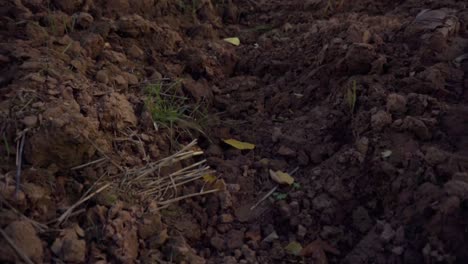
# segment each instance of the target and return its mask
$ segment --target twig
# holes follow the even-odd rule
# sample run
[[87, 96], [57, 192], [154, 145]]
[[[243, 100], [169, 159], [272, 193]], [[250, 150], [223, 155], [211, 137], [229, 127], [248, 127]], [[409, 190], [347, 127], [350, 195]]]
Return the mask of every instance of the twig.
[[253, 210], [260, 204], [276, 191], [276, 189], [280, 186], [278, 185], [277, 185], [274, 187], [266, 194], [255, 204], [249, 209], [252, 210]]
[[204, 195], [212, 193], [217, 192], [220, 190], [218, 189], [215, 189], [211, 190], [203, 192], [190, 194], [182, 196], [172, 199], [161, 202], [158, 203], [158, 204], [163, 206], [166, 205], [182, 200], [193, 197]]
[[21, 178], [22, 162], [22, 156], [24, 147], [25, 137], [27, 131], [25, 131], [21, 133], [21, 140], [17, 142], [17, 149], [16, 164], [17, 168], [15, 180], [16, 180], [15, 196], [17, 200], [20, 187]]
[[[274, 187], [266, 194], [256, 203], [250, 208], [250, 210], [254, 210], [257, 206], [267, 199], [268, 197], [272, 195], [279, 186], [280, 185], [277, 185]], [[299, 167], [294, 168], [289, 174], [292, 176], [293, 175], [298, 171]]]
[[76, 203], [67, 209], [57, 220], [57, 225], [59, 225], [64, 221], [67, 219], [74, 209], [83, 203], [90, 199], [95, 195], [99, 193], [110, 186], [112, 184], [108, 183], [97, 190], [96, 191], [81, 199]]
[[88, 166], [98, 163], [99, 163], [107, 159], [106, 157], [102, 158], [101, 158], [84, 164], [76, 166], [70, 169], [72, 170], [76, 170], [87, 167]]
[[17, 254], [25, 263], [30, 264], [34, 264], [34, 263], [20, 248], [16, 246], [12, 239], [5, 233], [3, 229], [0, 229], [0, 232], [2, 236], [7, 242], [14, 250]]

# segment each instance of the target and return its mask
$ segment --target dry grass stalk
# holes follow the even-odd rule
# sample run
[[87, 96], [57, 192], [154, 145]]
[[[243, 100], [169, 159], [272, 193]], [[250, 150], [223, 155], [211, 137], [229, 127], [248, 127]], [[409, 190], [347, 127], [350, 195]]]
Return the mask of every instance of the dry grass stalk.
[[108, 183], [101, 187], [97, 190], [88, 195], [87, 195], [92, 188], [92, 187], [87, 191], [81, 199], [71, 206], [58, 218], [57, 219], [57, 225], [59, 225], [65, 221], [72, 213], [75, 209], [76, 208], [82, 204], [90, 199], [97, 194], [101, 192], [107, 188], [112, 184], [110, 183]]
[[160, 205], [166, 204], [188, 198], [214, 192], [216, 190], [191, 194], [184, 196], [178, 197], [178, 188], [186, 184], [201, 178], [205, 175], [213, 172], [207, 164], [206, 166], [206, 160], [199, 161], [167, 175], [161, 175], [162, 168], [169, 167], [180, 161], [188, 159], [196, 156], [203, 155], [202, 151], [193, 150], [198, 141], [194, 140], [179, 151], [170, 156], [155, 162], [150, 163], [143, 167], [127, 171], [120, 184], [124, 188], [131, 191], [145, 199], [152, 199], [158, 201]]
[[28, 222], [39, 232], [44, 232], [48, 230], [49, 229], [47, 225], [40, 223], [29, 218], [23, 214], [10, 204], [4, 197], [0, 195], [0, 201], [1, 203], [6, 205], [11, 210], [15, 213], [20, 216], [20, 218]]

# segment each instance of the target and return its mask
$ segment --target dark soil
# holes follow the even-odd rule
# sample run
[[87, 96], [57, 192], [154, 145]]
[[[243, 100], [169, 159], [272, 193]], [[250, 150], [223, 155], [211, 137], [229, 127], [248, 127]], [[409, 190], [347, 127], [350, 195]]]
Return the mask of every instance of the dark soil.
[[[5, 235], [31, 260], [38, 263], [468, 263], [468, 30], [467, 1], [390, 1], [264, 0], [139, 1], [65, 0], [7, 0], [0, 3], [0, 194], [0, 224], [4, 234], [0, 239], [0, 263], [14, 263], [23, 261], [6, 242]], [[125, 172], [168, 156], [197, 137], [199, 145], [223, 188], [217, 193], [182, 200], [162, 209], [163, 202], [135, 195], [138, 191], [122, 189], [121, 180]], [[203, 132], [156, 128], [145, 103], [148, 84], [173, 83], [180, 79], [179, 95], [190, 98], [189, 106], [203, 105], [208, 122], [201, 124]], [[78, 206], [70, 217], [59, 223], [55, 220], [87, 193], [98, 179], [112, 186]], [[270, 177], [270, 170], [288, 172], [296, 179], [292, 186], [280, 186], [264, 202], [258, 203], [276, 184]], [[256, 144], [255, 150], [237, 150], [223, 143], [230, 138]], [[181, 195], [197, 192], [208, 183], [200, 180], [180, 188]], [[238, 37], [242, 43], [237, 47], [222, 40], [227, 37]], [[160, 174], [169, 174], [187, 163], [179, 162]], [[291, 251], [291, 244], [300, 245], [299, 251]], [[79, 166], [99, 159], [105, 161]]]

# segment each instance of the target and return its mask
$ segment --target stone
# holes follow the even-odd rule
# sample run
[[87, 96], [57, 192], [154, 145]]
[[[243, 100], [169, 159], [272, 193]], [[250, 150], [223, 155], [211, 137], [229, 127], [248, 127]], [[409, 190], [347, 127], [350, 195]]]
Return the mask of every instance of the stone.
[[225, 246], [225, 242], [224, 239], [218, 236], [214, 236], [210, 239], [210, 243], [212, 247], [219, 251], [220, 251], [224, 250]]
[[83, 29], [86, 29], [90, 27], [94, 21], [94, 19], [92, 15], [88, 13], [84, 12], [81, 12], [74, 16], [76, 16], [76, 24]]
[[[22, 221], [15, 221], [11, 223], [6, 227], [4, 231], [10, 238], [15, 245], [29, 258], [36, 263], [43, 263], [43, 249], [41, 241], [38, 236], [33, 226], [29, 222], [21, 220]], [[18, 263], [22, 262], [22, 259], [18, 257], [15, 251], [11, 247], [7, 246], [7, 242], [1, 236], [0, 242], [3, 246], [0, 249], [0, 262], [5, 263]]]
[[405, 249], [401, 246], [396, 246], [398, 247], [394, 247], [392, 250], [392, 253], [399, 256], [403, 254], [404, 250]]
[[271, 242], [275, 240], [279, 239], [279, 237], [277, 233], [275, 232], [277, 231], [274, 231], [272, 232], [267, 236], [264, 238], [263, 242]]
[[54, 5], [65, 12], [71, 14], [78, 10], [82, 5], [83, 4], [83, 0], [53, 0]]
[[242, 245], [241, 252], [242, 250], [242, 255], [244, 256], [245, 260], [247, 260], [248, 263], [255, 263], [256, 261], [256, 255], [255, 251], [251, 249], [246, 245]]
[[113, 78], [114, 85], [115, 84], [117, 88], [118, 89], [127, 89], [128, 87], [128, 82], [122, 75], [118, 75]]
[[426, 162], [433, 166], [436, 165], [440, 164], [446, 160], [448, 156], [447, 153], [446, 153], [438, 148], [434, 147], [429, 147], [427, 150], [424, 158]]
[[372, 128], [378, 131], [380, 131], [384, 128], [392, 123], [392, 118], [390, 114], [384, 111], [381, 110], [371, 116], [371, 124]]
[[312, 202], [313, 208], [316, 210], [322, 210], [331, 206], [332, 206], [332, 202], [330, 197], [326, 194], [324, 192], [313, 199]]
[[423, 140], [426, 140], [431, 138], [431, 133], [427, 127], [424, 123], [424, 122], [416, 118], [407, 116], [403, 121], [403, 127], [408, 130], [412, 132], [419, 138]]
[[230, 214], [224, 214], [220, 215], [219, 219], [221, 223], [230, 223], [234, 221], [234, 217]]
[[302, 225], [298, 225], [297, 231], [297, 235], [302, 238], [304, 238], [305, 237], [307, 233], [307, 229], [303, 226]]
[[109, 82], [109, 78], [107, 72], [105, 70], [101, 70], [97, 72], [95, 77], [97, 81], [101, 83], [106, 84]]
[[364, 207], [360, 206], [355, 210], [354, 209], [352, 216], [353, 222], [353, 226], [363, 233], [367, 232], [372, 226], [372, 220], [369, 215], [367, 210]]
[[382, 241], [387, 243], [391, 241], [394, 237], [395, 236], [395, 232], [389, 223], [385, 223], [387, 224], [384, 224], [382, 234], [381, 232], [380, 237]]
[[406, 97], [403, 96], [395, 93], [391, 93], [387, 98], [387, 101], [386, 106], [388, 111], [398, 113], [405, 113], [407, 109], [406, 107], [407, 101]]
[[227, 248], [231, 249], [235, 249], [239, 248], [243, 245], [244, 233], [243, 231], [239, 230], [233, 230], [229, 231], [226, 237], [226, 244]]
[[142, 59], [144, 56], [144, 51], [136, 45], [132, 45], [127, 51], [127, 55], [131, 58], [136, 59]]
[[290, 157], [295, 157], [297, 152], [292, 149], [283, 145], [281, 146], [280, 147], [278, 151], [278, 154], [283, 156]]
[[449, 195], [453, 195], [458, 197], [462, 200], [464, 200], [468, 198], [468, 183], [463, 181], [457, 180], [451, 180], [444, 185], [444, 189], [447, 194]]
[[23, 118], [22, 123], [28, 127], [29, 128], [35, 127], [37, 125], [38, 121], [38, 117], [36, 116], [27, 116]]

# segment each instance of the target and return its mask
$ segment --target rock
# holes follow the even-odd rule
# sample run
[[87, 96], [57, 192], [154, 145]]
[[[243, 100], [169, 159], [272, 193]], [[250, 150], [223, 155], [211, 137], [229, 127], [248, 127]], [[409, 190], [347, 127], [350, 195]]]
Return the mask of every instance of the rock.
[[452, 180], [446, 183], [445, 182], [444, 188], [445, 192], [449, 195], [453, 195], [458, 197], [462, 200], [468, 199], [468, 183], [463, 181], [456, 180]]
[[371, 116], [371, 124], [372, 128], [378, 131], [380, 131], [384, 128], [392, 123], [392, 118], [390, 114], [384, 111], [381, 110]]
[[125, 80], [126, 78], [128, 84], [131, 85], [137, 85], [139, 83], [138, 78], [136, 75], [129, 73], [124, 73], [125, 77]]
[[255, 251], [251, 249], [246, 245], [242, 245], [242, 246], [241, 250], [243, 255], [245, 259], [249, 263], [255, 263], [256, 261], [256, 255]]
[[391, 241], [394, 237], [395, 236], [395, 232], [389, 223], [386, 223], [383, 228], [383, 230], [381, 234], [380, 233], [380, 238], [383, 242], [387, 243]]
[[392, 254], [393, 253], [399, 256], [403, 254], [404, 250], [405, 249], [401, 246], [396, 246], [398, 247], [394, 247], [392, 250]]
[[412, 132], [419, 138], [423, 140], [426, 140], [431, 138], [431, 133], [427, 127], [424, 123], [424, 122], [416, 118], [407, 116], [404, 120], [403, 123], [402, 127]]
[[279, 200], [277, 204], [279, 208], [280, 215], [285, 218], [290, 218], [291, 216], [291, 211], [289, 205], [283, 200]]
[[120, 90], [124, 90], [128, 88], [128, 81], [121, 75], [117, 75], [112, 79], [114, 84], [115, 84], [116, 88]]
[[281, 145], [277, 153], [280, 155], [288, 157], [295, 157], [297, 152], [292, 149], [283, 145]]
[[362, 155], [366, 155], [368, 150], [369, 144], [369, 139], [366, 137], [361, 137], [356, 143], [356, 148], [360, 154], [361, 153]]
[[234, 217], [230, 214], [221, 214], [219, 218], [221, 223], [230, 223], [234, 221]]
[[282, 132], [280, 127], [274, 127], [273, 130], [272, 137], [272, 141], [276, 143], [280, 138], [282, 136]]
[[328, 240], [328, 239], [336, 237], [341, 236], [343, 235], [343, 231], [338, 227], [332, 226], [323, 226], [322, 230], [320, 233], [320, 235], [323, 239]]
[[427, 150], [424, 158], [426, 162], [433, 166], [436, 165], [440, 164], [446, 160], [448, 156], [447, 153], [446, 153], [438, 148], [434, 147], [429, 147]]
[[313, 199], [312, 202], [313, 208], [316, 210], [322, 210], [332, 206], [332, 198], [330, 198], [327, 194], [323, 193]]
[[88, 33], [82, 38], [80, 43], [83, 48], [87, 51], [89, 57], [93, 59], [95, 59], [102, 51], [104, 47], [104, 40], [100, 35], [93, 33]]
[[377, 56], [374, 49], [372, 45], [368, 44], [360, 43], [355, 43], [350, 46], [346, 55], [342, 62], [342, 66], [344, 66], [345, 71], [350, 74], [367, 74], [372, 68], [372, 62], [376, 61]]
[[386, 106], [388, 111], [398, 113], [405, 113], [407, 109], [406, 110], [406, 106], [407, 102], [406, 97], [403, 96], [395, 93], [391, 93], [387, 98], [387, 102]]
[[152, 214], [154, 215], [149, 215], [144, 217], [137, 225], [138, 229], [138, 234], [141, 239], [146, 239], [153, 236], [158, 234], [163, 231], [164, 227], [163, 223], [161, 221], [161, 216], [158, 214]]
[[36, 126], [38, 121], [38, 117], [36, 116], [27, 116], [23, 118], [22, 123], [28, 127], [31, 128]]
[[395, 236], [394, 243], [399, 244], [403, 244], [405, 240], [405, 230], [403, 226], [400, 226], [396, 231]]
[[132, 45], [127, 51], [127, 55], [131, 58], [136, 59], [142, 59], [144, 56], [144, 51], [141, 49], [136, 45]]
[[109, 95], [102, 98], [104, 102], [100, 120], [101, 124], [104, 128], [114, 128], [120, 130], [124, 129], [128, 127], [133, 127], [137, 125], [138, 120], [135, 114], [132, 106], [125, 95], [118, 93], [114, 92]]
[[238, 263], [235, 257], [231, 256], [227, 256], [223, 258], [222, 263], [227, 264], [236, 264]]
[[109, 82], [109, 78], [107, 72], [105, 70], [101, 70], [97, 72], [95, 77], [97, 81], [101, 83], [106, 84]]
[[232, 230], [230, 231], [229, 231], [226, 237], [226, 245], [228, 249], [235, 249], [239, 248], [243, 245], [244, 233], [243, 231], [239, 230]]
[[268, 243], [273, 241], [279, 239], [279, 237], [277, 233], [275, 232], [277, 231], [274, 231], [272, 232], [267, 236], [264, 238], [263, 242], [267, 242]]
[[164, 229], [156, 235], [150, 240], [150, 244], [152, 249], [158, 249], [163, 245], [165, 244], [169, 237], [167, 230], [168, 229]]
[[83, 2], [83, 0], [53, 0], [53, 4], [65, 12], [71, 14], [75, 12], [82, 6]]
[[163, 249], [164, 254], [172, 257], [172, 261], [176, 263], [203, 264], [207, 262], [202, 258], [196, 254], [195, 250], [190, 247], [182, 236], [178, 236], [174, 237], [171, 237]]
[[123, 64], [127, 62], [128, 61], [126, 55], [123, 53], [110, 50], [104, 50], [102, 53], [102, 57], [105, 59], [109, 60], [111, 62], [117, 64]]
[[215, 248], [216, 250], [220, 251], [224, 250], [225, 246], [224, 239], [218, 236], [213, 236], [210, 240], [210, 242], [211, 246]]
[[118, 29], [118, 33], [123, 36], [126, 37], [131, 37], [135, 38], [150, 32], [151, 25], [150, 22], [146, 20], [142, 17], [138, 15], [134, 14], [135, 15], [129, 15], [120, 17], [117, 23]]
[[195, 80], [189, 78], [183, 81], [183, 89], [187, 92], [198, 102], [202, 100], [210, 100], [213, 96], [213, 94], [210, 88], [208, 83], [206, 81], [202, 80], [195, 81]]
[[367, 232], [372, 226], [372, 220], [369, 216], [368, 212], [364, 207], [360, 206], [355, 210], [354, 210], [352, 215], [353, 221], [353, 226], [363, 233]]
[[[43, 250], [41, 241], [38, 236], [33, 226], [29, 222], [21, 220], [22, 221], [15, 221], [11, 223], [5, 228], [5, 232], [16, 246], [27, 256], [36, 263], [43, 263]], [[0, 262], [5, 263], [22, 263], [22, 259], [18, 257], [15, 251], [9, 246], [2, 236], [0, 239], [0, 244], [3, 245], [0, 249]]]
[[303, 238], [305, 237], [307, 233], [307, 229], [303, 226], [302, 225], [298, 225], [297, 234], [299, 237]]
[[75, 14], [76, 20], [76, 25], [77, 25], [83, 29], [87, 29], [91, 26], [94, 21], [94, 19], [92, 15], [88, 13], [84, 12], [81, 12], [76, 15]]

